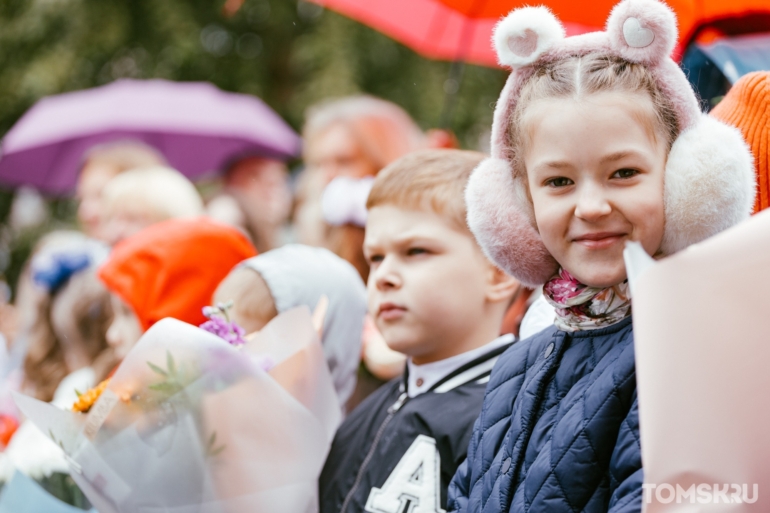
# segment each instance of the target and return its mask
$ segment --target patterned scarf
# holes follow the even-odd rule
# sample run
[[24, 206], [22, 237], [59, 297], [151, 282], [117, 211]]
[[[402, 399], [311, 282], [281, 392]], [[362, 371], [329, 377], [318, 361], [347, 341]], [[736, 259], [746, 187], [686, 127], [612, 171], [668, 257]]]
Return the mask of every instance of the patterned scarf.
[[546, 300], [556, 309], [557, 317], [555, 323], [558, 328], [567, 331], [573, 331], [597, 329], [617, 323], [631, 314], [631, 304], [627, 280], [617, 285], [607, 288], [593, 288], [580, 283], [567, 271], [563, 268], [546, 283], [543, 290]]

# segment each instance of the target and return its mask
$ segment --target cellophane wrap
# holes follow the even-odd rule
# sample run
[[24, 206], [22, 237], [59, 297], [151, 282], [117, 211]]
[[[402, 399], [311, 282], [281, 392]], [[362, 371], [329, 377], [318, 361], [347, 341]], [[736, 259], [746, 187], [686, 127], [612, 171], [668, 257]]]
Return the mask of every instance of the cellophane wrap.
[[[100, 513], [231, 513], [262, 512], [311, 513], [317, 511], [317, 479], [342, 416], [318, 336], [312, 325], [309, 309], [302, 307], [282, 313], [239, 349], [212, 334], [174, 319], [164, 319], [148, 330], [120, 365], [106, 389], [87, 415], [64, 411], [25, 396], [15, 396], [22, 411], [66, 450], [73, 478]], [[267, 372], [265, 361], [272, 362]]]

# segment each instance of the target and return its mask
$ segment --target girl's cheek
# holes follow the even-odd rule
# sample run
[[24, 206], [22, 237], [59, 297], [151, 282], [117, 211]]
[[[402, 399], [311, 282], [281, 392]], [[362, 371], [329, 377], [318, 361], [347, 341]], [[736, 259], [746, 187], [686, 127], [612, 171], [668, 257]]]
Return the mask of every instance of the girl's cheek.
[[567, 213], [569, 210], [556, 199], [543, 195], [539, 195], [536, 200], [533, 196], [533, 204], [535, 215], [536, 224], [540, 234], [543, 239], [552, 239], [558, 236], [564, 232], [569, 221]]
[[665, 213], [662, 192], [653, 190], [637, 191], [637, 194], [626, 202], [624, 216], [632, 223], [635, 234], [632, 239], [641, 243], [645, 250], [650, 254], [655, 254], [662, 243], [665, 225]]

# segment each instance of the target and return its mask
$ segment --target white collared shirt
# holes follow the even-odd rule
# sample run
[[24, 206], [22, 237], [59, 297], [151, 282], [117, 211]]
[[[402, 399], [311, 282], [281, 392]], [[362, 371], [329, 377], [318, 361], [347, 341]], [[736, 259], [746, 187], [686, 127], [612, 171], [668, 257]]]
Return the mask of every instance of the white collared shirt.
[[428, 391], [437, 383], [454, 371], [490, 351], [497, 348], [514, 342], [515, 338], [513, 334], [505, 334], [482, 346], [455, 356], [434, 362], [421, 365], [417, 365], [412, 362], [411, 358], [407, 360], [408, 379], [407, 388], [407, 395], [412, 398]]

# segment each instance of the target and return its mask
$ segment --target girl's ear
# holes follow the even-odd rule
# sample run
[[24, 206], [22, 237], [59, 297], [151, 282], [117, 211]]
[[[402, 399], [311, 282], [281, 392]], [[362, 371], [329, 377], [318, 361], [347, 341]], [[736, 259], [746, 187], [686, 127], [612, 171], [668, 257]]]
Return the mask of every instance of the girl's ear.
[[656, 0], [624, 0], [615, 6], [608, 19], [606, 29], [609, 36], [611, 47], [628, 61], [654, 65], [659, 63], [671, 55], [678, 37], [675, 16], [671, 9], [663, 3]]
[[565, 33], [563, 26], [546, 7], [527, 7], [514, 10], [495, 26], [493, 37], [493, 42], [500, 65], [515, 68], [532, 64], [545, 52], [554, 46], [554, 44], [564, 39]]

